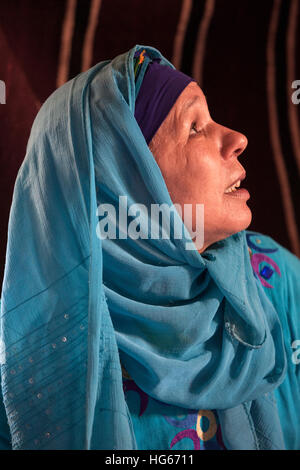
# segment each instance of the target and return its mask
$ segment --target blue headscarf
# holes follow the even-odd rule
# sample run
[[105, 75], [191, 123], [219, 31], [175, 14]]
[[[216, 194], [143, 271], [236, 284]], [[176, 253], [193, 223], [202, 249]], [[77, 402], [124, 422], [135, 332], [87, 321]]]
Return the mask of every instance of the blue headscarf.
[[[134, 117], [135, 99], [134, 55], [139, 45], [127, 53], [96, 65], [59, 88], [44, 103], [35, 120], [28, 143], [26, 157], [17, 177], [10, 216], [6, 262], [1, 305], [1, 378], [3, 398], [14, 449], [137, 449], [134, 433], [122, 386], [121, 362], [140, 388], [156, 399], [187, 408], [218, 409], [226, 448], [284, 448], [273, 391], [284, 379], [286, 362], [281, 328], [277, 314], [252, 272], [244, 231], [210, 246], [201, 256], [197, 250], [185, 250], [185, 242], [191, 240], [186, 231], [183, 239], [100, 239], [98, 205], [108, 203], [117, 207], [119, 195], [127, 196], [128, 206], [135, 203], [173, 205], [159, 168]], [[161, 64], [173, 67], [155, 48], [145, 47], [149, 58], [161, 58]], [[184, 224], [177, 213], [173, 222]]]

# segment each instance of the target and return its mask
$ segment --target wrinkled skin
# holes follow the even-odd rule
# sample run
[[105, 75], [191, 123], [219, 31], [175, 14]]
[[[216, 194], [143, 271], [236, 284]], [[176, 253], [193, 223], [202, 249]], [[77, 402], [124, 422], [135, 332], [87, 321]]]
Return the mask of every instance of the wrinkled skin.
[[210, 245], [248, 227], [251, 222], [252, 215], [246, 201], [251, 197], [245, 189], [239, 196], [223, 192], [236, 181], [245, 171], [238, 158], [247, 146], [247, 138], [242, 134], [216, 123], [210, 115], [205, 97], [201, 89], [195, 82], [191, 82], [182, 92], [151, 141], [149, 147], [161, 171], [173, 203], [180, 204], [183, 212], [183, 204], [193, 204], [192, 220], [185, 219], [182, 211], [183, 221], [190, 233], [196, 229], [196, 203], [204, 205], [204, 246], [197, 251], [202, 252]]

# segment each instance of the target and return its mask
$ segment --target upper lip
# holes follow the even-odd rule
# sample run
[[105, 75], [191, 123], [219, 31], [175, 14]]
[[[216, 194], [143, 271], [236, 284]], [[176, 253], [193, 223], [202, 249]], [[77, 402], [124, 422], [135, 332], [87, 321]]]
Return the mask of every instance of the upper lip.
[[228, 187], [226, 187], [225, 191], [234, 185], [239, 181], [241, 181], [245, 179], [246, 177], [246, 171], [243, 171], [239, 176], [239, 177], [234, 180]]

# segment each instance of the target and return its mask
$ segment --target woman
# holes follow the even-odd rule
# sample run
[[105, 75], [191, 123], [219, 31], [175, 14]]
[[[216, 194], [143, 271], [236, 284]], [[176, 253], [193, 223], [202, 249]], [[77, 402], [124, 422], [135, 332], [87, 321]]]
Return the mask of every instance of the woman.
[[[289, 359], [292, 340], [299, 338], [298, 304], [299, 294], [299, 260], [268, 237], [245, 231], [251, 220], [247, 191], [231, 192], [232, 185], [244, 178], [245, 172], [238, 159], [248, 142], [243, 135], [219, 125], [211, 119], [203, 93], [194, 81], [179, 72], [154, 48], [137, 46], [127, 53], [99, 64], [59, 88], [43, 105], [33, 125], [25, 158], [17, 179], [10, 217], [5, 275], [2, 292], [1, 319], [3, 419], [2, 424], [3, 448], [25, 449], [183, 449], [207, 447], [233, 449], [260, 449], [295, 448], [300, 445], [298, 424], [294, 417], [300, 412], [299, 385], [294, 363]], [[169, 228], [182, 227], [183, 236], [153, 237], [143, 231], [153, 204], [170, 206], [177, 203]], [[126, 236], [120, 216], [128, 206], [128, 220], [135, 214], [136, 204], [144, 208], [130, 233], [143, 232], [139, 238]], [[257, 256], [263, 254], [276, 271], [269, 294]], [[196, 206], [204, 204], [204, 244], [198, 233]], [[112, 209], [106, 221], [110, 235], [113, 221], [117, 226], [119, 236], [105, 236], [100, 217]], [[132, 394], [140, 393], [142, 409], [135, 407]], [[183, 204], [190, 204], [192, 212], [180, 214]], [[205, 435], [204, 417], [209, 420], [210, 433]], [[178, 414], [185, 414], [184, 424], [178, 421]]]

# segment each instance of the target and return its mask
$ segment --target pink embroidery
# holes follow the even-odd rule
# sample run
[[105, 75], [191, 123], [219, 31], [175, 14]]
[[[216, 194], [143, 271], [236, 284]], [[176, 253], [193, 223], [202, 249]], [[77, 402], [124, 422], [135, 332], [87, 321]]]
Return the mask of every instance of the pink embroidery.
[[123, 387], [124, 393], [128, 391], [136, 391], [140, 396], [140, 409], [139, 416], [141, 416], [145, 411], [147, 407], [149, 399], [148, 395], [141, 390], [135, 383], [133, 380], [129, 380], [125, 379], [124, 381], [123, 379]]
[[274, 287], [264, 279], [261, 275], [259, 271], [259, 265], [261, 262], [265, 262], [270, 264], [270, 265], [274, 267], [275, 271], [281, 276], [281, 273], [279, 268], [277, 264], [268, 256], [264, 254], [260, 253], [256, 253], [251, 255], [251, 264], [254, 271], [256, 273], [260, 280], [263, 286], [270, 288]]
[[170, 447], [171, 448], [178, 442], [180, 441], [184, 438], [190, 438], [193, 442], [194, 446], [194, 450], [200, 450], [200, 441], [196, 431], [193, 429], [187, 429], [182, 431], [181, 431], [175, 435], [171, 442]]

